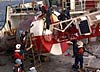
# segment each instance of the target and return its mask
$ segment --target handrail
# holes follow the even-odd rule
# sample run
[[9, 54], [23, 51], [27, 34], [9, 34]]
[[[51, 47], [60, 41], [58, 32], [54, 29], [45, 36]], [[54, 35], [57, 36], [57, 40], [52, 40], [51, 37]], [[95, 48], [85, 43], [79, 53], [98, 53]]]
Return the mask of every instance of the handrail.
[[[74, 24], [78, 24], [78, 19], [81, 19], [81, 17], [86, 17], [88, 20], [90, 24], [90, 26], [94, 24], [94, 21], [96, 25], [96, 22], [100, 21], [100, 19], [98, 19], [97, 20], [96, 15], [100, 15], [100, 11], [95, 12], [86, 14], [84, 14], [84, 15], [73, 18], [66, 20], [55, 23], [53, 23], [49, 26], [51, 27], [53, 27], [49, 29], [52, 29], [53, 28], [53, 29], [63, 32], [74, 22]], [[64, 23], [68, 23], [64, 29], [62, 29], [55, 27], [55, 25], [59, 25], [59, 23], [61, 27], [63, 24]], [[90, 18], [92, 17], [89, 16], [91, 16], [95, 17], [94, 20]], [[62, 25], [61, 26], [61, 24], [62, 24]]]

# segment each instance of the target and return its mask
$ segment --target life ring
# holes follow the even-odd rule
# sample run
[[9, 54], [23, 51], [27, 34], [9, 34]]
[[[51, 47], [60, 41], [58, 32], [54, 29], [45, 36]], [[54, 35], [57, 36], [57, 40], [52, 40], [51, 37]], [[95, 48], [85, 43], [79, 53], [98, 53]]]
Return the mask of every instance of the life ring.
[[59, 42], [54, 42], [53, 40], [50, 42], [44, 41], [46, 40], [41, 39], [43, 45], [48, 52], [54, 55], [60, 55], [64, 53], [69, 47], [69, 46], [66, 42], [62, 42], [58, 43]]

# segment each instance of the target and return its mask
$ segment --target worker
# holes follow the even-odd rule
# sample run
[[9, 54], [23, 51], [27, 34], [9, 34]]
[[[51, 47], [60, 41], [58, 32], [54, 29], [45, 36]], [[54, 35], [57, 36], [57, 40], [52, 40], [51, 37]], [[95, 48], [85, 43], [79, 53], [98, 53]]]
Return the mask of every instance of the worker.
[[13, 68], [13, 72], [23, 72], [20, 65], [22, 64], [21, 59], [16, 59], [15, 62], [15, 64]]
[[78, 48], [77, 47], [77, 40], [73, 39], [75, 40], [71, 40], [71, 41], [73, 45], [73, 56], [71, 57], [75, 57], [75, 53], [76, 53]]
[[24, 59], [24, 53], [32, 48], [33, 45], [31, 43], [30, 47], [26, 48], [25, 50], [21, 49], [21, 44], [16, 44], [16, 49], [14, 55], [14, 59], [16, 60], [17, 59], [21, 59], [22, 63], [21, 65], [22, 69], [23, 71], [24, 69], [23, 61]]
[[[67, 19], [67, 17], [65, 13], [64, 14], [64, 10], [63, 9], [60, 13], [59, 17], [58, 15], [58, 20], [63, 21]], [[66, 25], [66, 23], [64, 21], [62, 24], [62, 28], [65, 29]]]
[[[82, 68], [83, 70], [83, 52], [84, 54], [83, 42], [81, 41], [77, 41], [77, 51], [75, 53], [75, 61], [74, 68], [76, 72], [78, 72], [79, 66], [81, 70]], [[79, 65], [80, 62], [80, 67]]]
[[68, 20], [69, 19], [71, 18], [70, 13], [70, 7], [67, 7], [64, 11]]

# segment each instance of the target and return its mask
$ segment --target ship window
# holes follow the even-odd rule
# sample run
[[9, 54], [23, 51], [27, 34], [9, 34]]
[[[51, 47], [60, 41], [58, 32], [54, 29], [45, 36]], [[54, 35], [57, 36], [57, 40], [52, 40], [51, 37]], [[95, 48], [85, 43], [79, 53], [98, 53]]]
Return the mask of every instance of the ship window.
[[80, 33], [82, 35], [84, 35], [91, 32], [89, 26], [88, 21], [86, 20], [82, 20], [84, 21], [81, 21], [79, 25]]
[[21, 9], [20, 8], [16, 8], [16, 13], [20, 13], [21, 11]]

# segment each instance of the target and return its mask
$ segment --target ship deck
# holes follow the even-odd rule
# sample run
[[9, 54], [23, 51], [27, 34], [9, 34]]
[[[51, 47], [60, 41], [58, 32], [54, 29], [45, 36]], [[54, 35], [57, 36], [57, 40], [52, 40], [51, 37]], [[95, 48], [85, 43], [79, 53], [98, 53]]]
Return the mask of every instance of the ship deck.
[[[69, 51], [66, 51], [64, 54], [59, 56], [49, 55], [50, 60], [46, 62], [43, 62], [39, 68], [37, 68], [39, 72], [72, 72], [72, 65], [74, 62], [74, 58], [72, 58], [72, 46], [71, 45]], [[12, 72], [12, 68], [14, 64], [13, 64], [12, 60], [14, 59], [10, 58], [8, 57], [10, 56], [4, 56], [6, 55], [2, 56], [4, 55], [0, 56], [0, 62], [1, 60], [6, 61], [6, 65], [0, 66], [0, 72]], [[100, 60], [99, 59], [92, 56], [90, 57], [86, 57], [88, 58], [84, 57], [84, 66], [88, 66], [89, 68], [89, 66], [93, 68], [99, 68], [100, 66]], [[96, 43], [90, 43], [89, 46], [91, 46], [93, 51], [97, 52], [95, 54], [100, 56], [100, 42]], [[71, 55], [67, 56], [64, 55], [68, 53], [69, 52]], [[30, 62], [25, 62], [25, 64], [29, 63]]]

